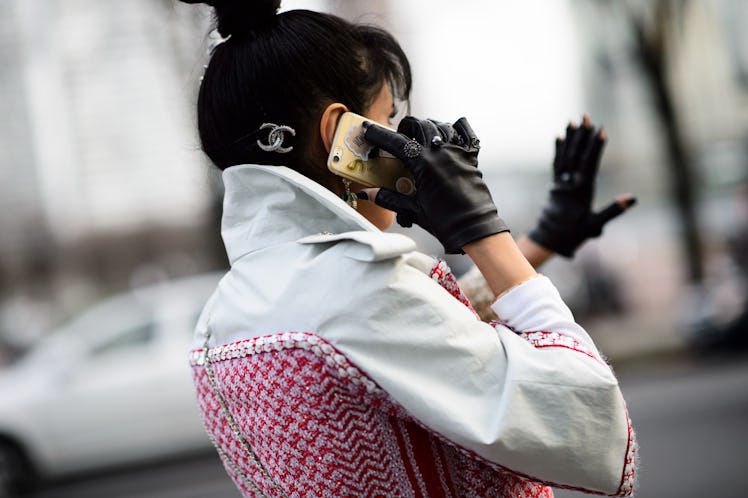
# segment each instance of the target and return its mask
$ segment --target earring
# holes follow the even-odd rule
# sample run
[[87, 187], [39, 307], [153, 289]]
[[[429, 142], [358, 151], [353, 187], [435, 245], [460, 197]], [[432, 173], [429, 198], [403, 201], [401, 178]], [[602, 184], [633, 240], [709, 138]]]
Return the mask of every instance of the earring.
[[357, 210], [357, 196], [351, 192], [350, 187], [351, 181], [342, 177], [342, 181], [344, 186], [344, 192], [341, 196], [345, 202], [346, 202], [355, 210]]

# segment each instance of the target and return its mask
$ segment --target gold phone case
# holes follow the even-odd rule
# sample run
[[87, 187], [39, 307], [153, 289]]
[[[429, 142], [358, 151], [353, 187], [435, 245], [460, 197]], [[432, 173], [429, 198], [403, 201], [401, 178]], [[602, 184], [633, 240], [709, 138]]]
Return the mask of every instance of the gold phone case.
[[335, 174], [342, 177], [369, 187], [385, 187], [407, 195], [415, 193], [415, 186], [412, 175], [400, 160], [377, 150], [364, 139], [365, 130], [361, 124], [368, 119], [351, 112], [347, 112], [342, 115], [334, 137], [327, 164], [329, 170]]

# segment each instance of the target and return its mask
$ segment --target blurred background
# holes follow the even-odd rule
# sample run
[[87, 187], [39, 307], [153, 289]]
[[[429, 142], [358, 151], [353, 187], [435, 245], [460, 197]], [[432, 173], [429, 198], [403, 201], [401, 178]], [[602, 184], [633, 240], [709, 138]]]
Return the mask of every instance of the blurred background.
[[[739, 479], [748, 459], [748, 393], [748, 118], [748, 4], [742, 0], [526, 0], [522, 2], [419, 0], [406, 1], [286, 0], [282, 9], [310, 8], [384, 26], [400, 40], [414, 67], [412, 114], [450, 122], [466, 115], [482, 141], [481, 165], [501, 213], [517, 235], [531, 228], [548, 192], [555, 138], [587, 111], [609, 136], [598, 182], [597, 201], [601, 207], [619, 193], [635, 192], [639, 205], [607, 226], [602, 237], [584, 246], [573, 261], [558, 259], [543, 267], [619, 373], [641, 441], [642, 469], [639, 497], [746, 496]], [[3, 480], [36, 468], [46, 496], [237, 496], [203, 436], [185, 444], [201, 428], [193, 410], [186, 359], [176, 358], [173, 388], [153, 366], [187, 348], [192, 321], [226, 262], [219, 234], [221, 179], [199, 150], [193, 106], [211, 40], [209, 10], [168, 0], [5, 0], [0, 3], [0, 285], [0, 497]], [[159, 385], [165, 407], [187, 402], [185, 427], [149, 450], [124, 449], [121, 441], [165, 431], [163, 427], [134, 426], [135, 398]], [[84, 445], [62, 419], [98, 427], [99, 433]], [[203, 453], [210, 456], [151, 466], [156, 457]], [[423, 233], [410, 231], [425, 252], [439, 254], [439, 245]], [[121, 462], [142, 464], [125, 477], [112, 471]], [[448, 259], [457, 274], [470, 269], [464, 256]], [[177, 487], [186, 470], [201, 486]], [[92, 420], [75, 412], [85, 398]], [[73, 457], [67, 444], [77, 445], [81, 455]], [[124, 439], [107, 441], [107, 433], [119, 433]], [[113, 386], [126, 386], [128, 394], [118, 395]], [[130, 421], [115, 423], [118, 412]], [[179, 304], [169, 296], [187, 295]], [[98, 342], [75, 338], [101, 336]], [[148, 483], [134, 492], [133, 482]]]

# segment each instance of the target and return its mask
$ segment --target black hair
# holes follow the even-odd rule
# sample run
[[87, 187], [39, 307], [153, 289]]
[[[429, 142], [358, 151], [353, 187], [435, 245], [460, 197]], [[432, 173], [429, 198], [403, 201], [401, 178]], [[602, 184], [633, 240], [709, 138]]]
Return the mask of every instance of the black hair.
[[[374, 26], [354, 24], [333, 15], [305, 10], [293, 10], [277, 14], [281, 0], [215, 0], [208, 2], [181, 0], [187, 3], [207, 3], [215, 8], [216, 30], [227, 40], [216, 47], [205, 72], [198, 96], [198, 127], [204, 153], [221, 169], [237, 164], [252, 163], [289, 166], [319, 181], [318, 167], [307, 164], [307, 155], [313, 142], [318, 120], [326, 106], [334, 102], [341, 102], [354, 112], [361, 114], [365, 112], [385, 84], [389, 85], [395, 99], [408, 101], [412, 83], [409, 61], [396, 40], [387, 32]], [[289, 154], [263, 151], [256, 140], [267, 142], [269, 129], [259, 130], [263, 123], [292, 126], [298, 134], [290, 139], [287, 134], [283, 146], [294, 145]]]

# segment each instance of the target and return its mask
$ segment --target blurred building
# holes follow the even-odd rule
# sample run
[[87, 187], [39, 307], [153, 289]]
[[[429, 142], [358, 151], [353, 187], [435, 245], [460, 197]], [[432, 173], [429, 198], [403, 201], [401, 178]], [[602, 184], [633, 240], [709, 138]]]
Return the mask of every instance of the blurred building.
[[[212, 245], [202, 234], [213, 221], [214, 179], [200, 152], [194, 129], [194, 102], [206, 49], [200, 42], [208, 26], [205, 12], [198, 9], [177, 9], [171, 0], [131, 0], [116, 2], [41, 0], [7, 0], [0, 5], [0, 111], [5, 118], [0, 123], [0, 272], [0, 297], [11, 301], [26, 293], [43, 302], [53, 296], [72, 301], [62, 306], [75, 306], [99, 292], [122, 286], [143, 262], [174, 263], [167, 273], [189, 273], [212, 266], [206, 259]], [[93, 282], [84, 296], [70, 296], [81, 279]]]
[[0, 72], [0, 112], [2, 116], [0, 136], [0, 225], [2, 232], [0, 239], [0, 252], [2, 256], [4, 273], [9, 272], [20, 265], [29, 249], [46, 229], [35, 165], [36, 160], [30, 116], [28, 110], [27, 88], [24, 76], [24, 56], [20, 39], [20, 29], [13, 2], [3, 2], [0, 6], [0, 59], [3, 68]]
[[113, 4], [90, 1], [65, 2], [51, 0], [13, 1], [19, 23], [18, 51], [22, 56], [19, 69], [27, 90], [25, 109], [36, 156], [31, 164], [37, 172], [42, 210], [55, 237], [66, 242], [94, 230], [120, 231], [150, 223], [189, 224], [204, 211], [206, 198], [199, 158], [184, 137], [192, 137], [190, 107], [197, 81], [189, 82], [175, 57], [174, 34], [163, 2], [132, 0]]
[[[650, 337], [675, 332], [683, 338], [685, 331], [708, 315], [711, 321], [728, 321], [736, 316], [717, 303], [722, 287], [738, 288], [734, 266], [724, 263], [729, 257], [726, 243], [744, 228], [734, 204], [735, 186], [748, 179], [748, 90], [745, 77], [748, 40], [743, 27], [748, 19], [748, 7], [740, 0], [663, 0], [647, 1], [575, 0], [579, 35], [584, 52], [584, 90], [591, 112], [600, 117], [610, 135], [604, 166], [615, 174], [602, 173], [600, 180], [601, 196], [612, 194], [619, 185], [631, 185], [640, 199], [640, 206], [626, 216], [629, 225], [626, 231], [613, 224], [599, 243], [600, 255], [619, 268], [636, 313], [645, 319], [633, 323], [632, 330], [644, 328]], [[732, 293], [731, 302], [748, 303], [744, 293]]]
[[[622, 191], [635, 191], [641, 204], [621, 222], [610, 223], [603, 238], [581, 251], [613, 276], [622, 274], [624, 300], [658, 319], [658, 328], [671, 327], [687, 271], [678, 247], [683, 225], [676, 208], [667, 129], [636, 45], [636, 23], [661, 44], [663, 74], [680, 143], [690, 164], [694, 224], [708, 257], [738, 222], [725, 198], [746, 174], [748, 139], [748, 33], [742, 28], [748, 20], [748, 5], [741, 0], [534, 0], [508, 4], [482, 0], [464, 5], [432, 0], [387, 1], [283, 0], [283, 9], [312, 8], [392, 29], [414, 64], [413, 113], [445, 120], [467, 115], [483, 140], [482, 166], [502, 213], [518, 234], [531, 226], [546, 194], [554, 137], [585, 110], [608, 130], [609, 140], [596, 196], [601, 204]], [[90, 0], [8, 0], [0, 4], [0, 193], [0, 336], [21, 326], [43, 330], [29, 318], [62, 317], [100, 294], [112, 292], [137, 281], [196, 272], [225, 264], [217, 227], [217, 176], [199, 151], [192, 112], [207, 47], [208, 9], [168, 0], [125, 0], [113, 3]], [[558, 281], [568, 296], [580, 296], [582, 266], [562, 264]], [[439, 251], [433, 244], [425, 252]]]
[[748, 19], [748, 5], [740, 0], [641, 1], [575, 0], [579, 35], [584, 52], [585, 93], [590, 106], [598, 112], [613, 136], [607, 151], [607, 158], [630, 163], [626, 169], [638, 178], [647, 177], [653, 179], [642, 184], [649, 194], [660, 195], [665, 189], [662, 163], [668, 161], [663, 119], [658, 113], [653, 89], [645, 74], [636, 38], [638, 26], [661, 53], [664, 82], [673, 104], [679, 133], [689, 155], [694, 158], [698, 169], [699, 190], [735, 182], [746, 176], [745, 142], [748, 131], [748, 87], [747, 81], [748, 36], [742, 27]]

